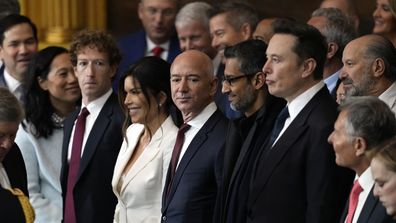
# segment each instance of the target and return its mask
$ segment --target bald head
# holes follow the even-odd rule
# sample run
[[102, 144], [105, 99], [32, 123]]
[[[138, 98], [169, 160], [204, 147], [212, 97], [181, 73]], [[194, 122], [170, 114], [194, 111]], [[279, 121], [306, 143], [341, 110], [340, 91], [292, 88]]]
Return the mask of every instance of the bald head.
[[216, 91], [216, 80], [214, 76], [214, 71], [211, 59], [203, 52], [196, 50], [188, 50], [176, 56], [171, 66], [171, 84], [172, 98], [175, 104], [182, 113], [184, 122], [186, 122], [192, 119], [202, 112], [209, 103], [213, 102], [213, 98]]

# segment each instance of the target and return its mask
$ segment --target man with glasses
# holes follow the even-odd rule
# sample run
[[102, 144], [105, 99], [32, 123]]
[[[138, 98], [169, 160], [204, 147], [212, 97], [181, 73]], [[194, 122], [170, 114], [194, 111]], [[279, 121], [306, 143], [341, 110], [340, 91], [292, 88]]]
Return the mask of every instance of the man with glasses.
[[269, 95], [265, 80], [265, 75], [261, 70], [266, 60], [265, 53], [267, 46], [262, 40], [248, 40], [229, 47], [225, 48], [224, 54], [225, 58], [225, 70], [222, 85], [222, 92], [228, 96], [231, 108], [244, 114], [244, 117], [235, 120], [231, 122], [227, 132], [223, 174], [221, 189], [218, 195], [218, 201], [216, 210], [217, 222], [244, 222], [246, 218], [246, 203], [249, 191], [252, 168], [260, 147], [269, 135], [279, 111], [284, 107], [286, 101]]
[[61, 176], [62, 194], [64, 201], [64, 223], [81, 223], [112, 222], [117, 201], [112, 191], [111, 183], [114, 167], [122, 141], [122, 125], [124, 117], [115, 94], [112, 90], [111, 80], [115, 75], [121, 56], [116, 44], [110, 35], [97, 31], [81, 31], [74, 36], [70, 49], [72, 64], [81, 89], [82, 99], [81, 107], [74, 112], [65, 120], [64, 133]]

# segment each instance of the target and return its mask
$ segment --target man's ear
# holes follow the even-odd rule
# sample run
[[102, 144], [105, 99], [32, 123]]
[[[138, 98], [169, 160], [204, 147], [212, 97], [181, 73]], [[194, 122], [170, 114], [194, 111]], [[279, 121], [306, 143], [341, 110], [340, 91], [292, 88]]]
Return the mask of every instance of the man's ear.
[[384, 75], [385, 71], [385, 63], [383, 59], [382, 58], [378, 58], [374, 60], [372, 64], [372, 67], [371, 67], [374, 77], [380, 77]]
[[265, 74], [261, 71], [256, 74], [255, 75], [252, 81], [253, 81], [253, 85], [255, 89], [261, 89], [265, 84]]
[[240, 31], [242, 35], [244, 40], [247, 40], [251, 38], [253, 34], [254, 30], [252, 30], [251, 26], [247, 23], [245, 23], [241, 26]]
[[364, 154], [367, 148], [367, 143], [365, 139], [361, 137], [356, 137], [354, 142], [354, 146], [355, 152], [356, 157], [364, 156]]
[[306, 59], [303, 63], [303, 67], [302, 78], [306, 78], [307, 77], [313, 75], [315, 69], [317, 64], [316, 65], [316, 61], [313, 58], [310, 58]]
[[331, 43], [328, 43], [326, 58], [329, 59], [333, 58], [338, 51], [339, 50], [339, 46], [335, 43], [333, 42], [329, 42]]

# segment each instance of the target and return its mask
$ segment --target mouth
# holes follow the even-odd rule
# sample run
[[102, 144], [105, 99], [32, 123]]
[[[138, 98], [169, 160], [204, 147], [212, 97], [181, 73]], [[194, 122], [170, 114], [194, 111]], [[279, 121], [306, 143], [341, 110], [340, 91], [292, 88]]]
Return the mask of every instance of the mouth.
[[128, 107], [128, 109], [130, 117], [131, 117], [137, 114], [137, 113], [139, 109], [138, 107]]

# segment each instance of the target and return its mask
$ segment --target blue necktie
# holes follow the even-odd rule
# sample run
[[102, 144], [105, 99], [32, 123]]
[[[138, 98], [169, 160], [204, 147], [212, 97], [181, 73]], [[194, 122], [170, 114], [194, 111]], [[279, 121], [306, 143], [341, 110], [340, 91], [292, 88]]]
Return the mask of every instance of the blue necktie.
[[286, 120], [289, 116], [288, 108], [286, 105], [280, 112], [275, 122], [274, 127], [271, 134], [270, 143], [269, 145], [272, 146], [275, 141], [279, 135], [281, 131], [282, 130]]

